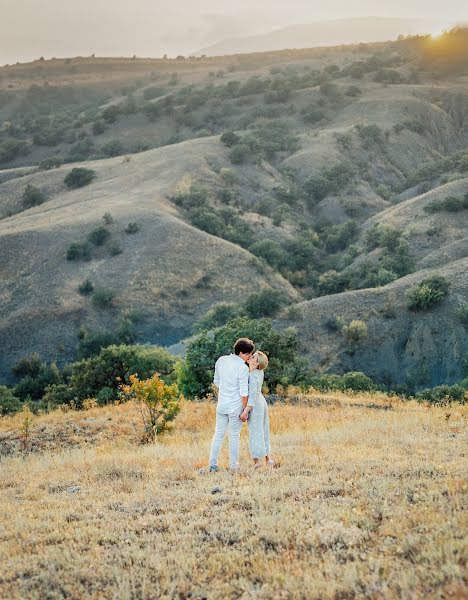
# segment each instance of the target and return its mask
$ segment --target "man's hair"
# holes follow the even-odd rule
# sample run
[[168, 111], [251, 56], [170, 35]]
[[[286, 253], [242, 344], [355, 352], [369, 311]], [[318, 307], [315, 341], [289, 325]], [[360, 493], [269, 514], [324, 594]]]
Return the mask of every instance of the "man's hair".
[[241, 338], [236, 341], [234, 348], [234, 353], [239, 356], [241, 353], [248, 354], [254, 351], [255, 346], [253, 341], [247, 338]]

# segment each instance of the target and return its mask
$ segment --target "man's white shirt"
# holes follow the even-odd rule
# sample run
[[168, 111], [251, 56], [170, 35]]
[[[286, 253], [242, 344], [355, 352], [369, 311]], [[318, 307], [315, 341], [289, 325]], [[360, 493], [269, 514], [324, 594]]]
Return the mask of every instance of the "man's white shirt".
[[248, 396], [248, 389], [249, 369], [242, 358], [234, 354], [223, 356], [218, 359], [215, 366], [214, 384], [219, 388], [217, 411], [227, 414], [237, 411], [241, 412], [243, 408], [241, 397]]

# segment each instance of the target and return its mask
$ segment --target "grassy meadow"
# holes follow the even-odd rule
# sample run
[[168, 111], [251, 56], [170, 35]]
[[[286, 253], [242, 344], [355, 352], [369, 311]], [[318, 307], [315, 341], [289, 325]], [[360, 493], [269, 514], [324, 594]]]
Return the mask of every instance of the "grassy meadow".
[[[252, 470], [248, 457], [246, 427], [242, 434], [242, 467], [238, 473], [209, 474], [205, 468], [214, 424], [214, 403], [185, 403], [172, 432], [153, 445], [139, 445], [140, 427], [139, 414], [132, 403], [74, 412], [57, 411], [36, 417], [29, 427], [23, 413], [0, 420], [0, 560], [0, 597], [11, 599], [66, 599], [241, 598], [374, 599], [467, 598], [466, 573], [466, 444], [466, 406], [431, 407], [382, 395], [311, 394], [270, 407], [274, 469]], [[227, 448], [223, 449], [221, 464], [227, 465]]]

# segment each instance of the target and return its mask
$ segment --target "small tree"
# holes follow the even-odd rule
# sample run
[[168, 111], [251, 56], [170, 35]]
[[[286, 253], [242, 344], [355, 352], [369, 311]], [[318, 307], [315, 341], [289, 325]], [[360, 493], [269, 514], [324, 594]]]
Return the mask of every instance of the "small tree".
[[95, 171], [89, 169], [83, 168], [73, 168], [71, 172], [64, 178], [64, 182], [69, 189], [79, 188], [88, 185], [94, 179], [96, 175]]
[[36, 187], [30, 184], [28, 184], [25, 189], [22, 196], [23, 204], [23, 208], [28, 208], [39, 205], [45, 202], [47, 198], [43, 192], [42, 192]]
[[286, 298], [282, 292], [268, 288], [253, 294], [248, 297], [245, 303], [245, 309], [248, 316], [252, 318], [269, 317], [274, 316], [286, 303]]
[[19, 399], [14, 395], [12, 390], [6, 386], [0, 385], [0, 417], [17, 412], [21, 409], [22, 405]]
[[148, 442], [154, 442], [157, 436], [169, 429], [169, 423], [172, 422], [180, 411], [182, 398], [176, 384], [170, 385], [166, 385], [156, 373], [154, 376], [141, 382], [136, 375], [130, 375], [130, 385], [121, 385], [122, 398], [133, 400], [138, 408], [140, 413], [144, 428], [143, 441]]
[[71, 261], [74, 260], [82, 260], [87, 261], [91, 260], [91, 245], [87, 242], [75, 242], [70, 245], [67, 251], [66, 258]]
[[140, 231], [140, 227], [136, 222], [132, 222], [130, 223], [129, 223], [125, 230], [126, 233], [129, 234], [135, 234]]

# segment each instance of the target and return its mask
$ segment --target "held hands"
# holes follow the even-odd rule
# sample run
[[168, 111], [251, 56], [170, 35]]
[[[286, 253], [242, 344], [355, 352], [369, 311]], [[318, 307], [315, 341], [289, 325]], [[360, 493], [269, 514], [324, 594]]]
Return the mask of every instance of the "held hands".
[[246, 422], [248, 419], [250, 410], [249, 412], [248, 408], [245, 408], [240, 415], [240, 420], [244, 422]]

